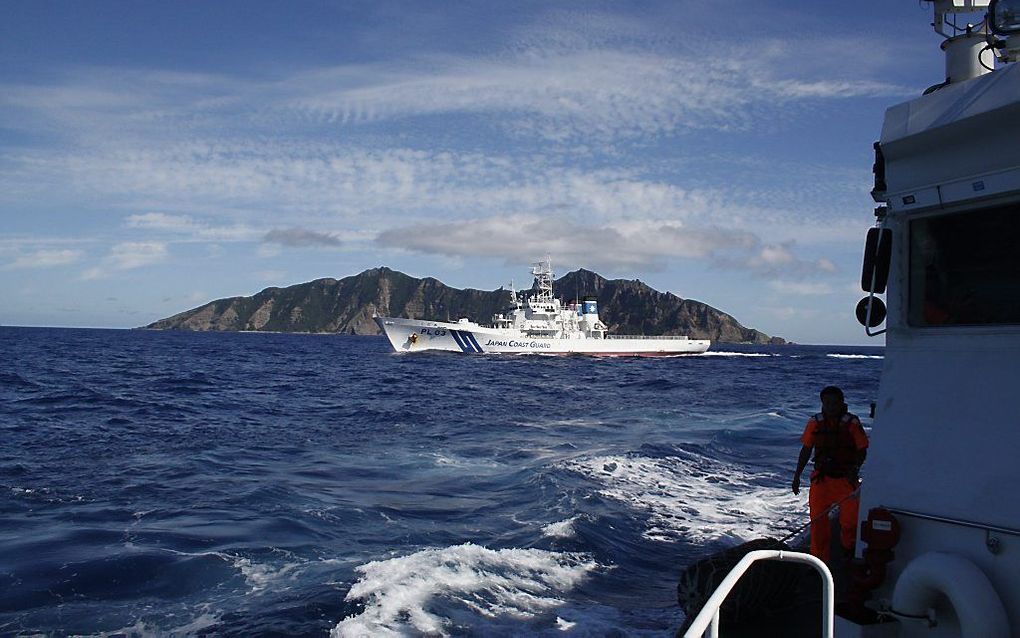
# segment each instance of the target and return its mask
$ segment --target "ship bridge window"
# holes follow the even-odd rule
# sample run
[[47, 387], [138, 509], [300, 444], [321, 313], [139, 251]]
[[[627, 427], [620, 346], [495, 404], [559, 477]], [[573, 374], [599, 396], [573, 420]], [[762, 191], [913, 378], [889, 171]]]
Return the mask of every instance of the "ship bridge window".
[[981, 210], [923, 218], [910, 222], [909, 290], [908, 322], [915, 326], [1020, 324], [1020, 203]]

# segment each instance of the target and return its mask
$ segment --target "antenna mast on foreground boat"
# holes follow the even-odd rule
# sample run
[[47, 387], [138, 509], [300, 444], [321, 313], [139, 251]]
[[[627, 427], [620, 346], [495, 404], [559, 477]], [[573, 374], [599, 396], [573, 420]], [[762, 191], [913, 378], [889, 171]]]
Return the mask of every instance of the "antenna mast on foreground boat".
[[[945, 39], [941, 46], [945, 54], [945, 83], [933, 86], [929, 91], [975, 78], [993, 71], [996, 57], [995, 50], [1000, 47], [991, 31], [985, 13], [990, 4], [990, 0], [925, 0], [933, 4], [933, 17], [932, 28]], [[1008, 1], [1002, 5], [1010, 5]]]

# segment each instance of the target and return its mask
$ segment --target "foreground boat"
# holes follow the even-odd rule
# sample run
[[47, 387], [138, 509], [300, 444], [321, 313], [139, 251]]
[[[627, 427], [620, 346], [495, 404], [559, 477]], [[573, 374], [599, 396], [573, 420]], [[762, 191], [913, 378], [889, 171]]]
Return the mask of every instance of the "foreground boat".
[[[813, 589], [823, 604], [789, 600], [800, 611], [785, 619], [777, 633], [766, 633], [763, 622], [754, 618], [743, 631], [727, 631], [726, 635], [838, 636], [863, 638], [956, 636], [990, 638], [1020, 636], [1020, 474], [1016, 458], [1020, 439], [1015, 401], [1020, 341], [1020, 123], [1020, 3], [1016, 0], [943, 0], [933, 3], [935, 29], [945, 37], [946, 81], [930, 88], [923, 96], [888, 109], [874, 163], [877, 225], [869, 231], [861, 283], [868, 296], [859, 303], [856, 314], [870, 336], [886, 334], [886, 352], [860, 503], [857, 550], [841, 576], [837, 563], [826, 565], [806, 554], [773, 549], [748, 552], [685, 629], [688, 638], [717, 632], [722, 602], [742, 572], [756, 561], [804, 561], [819, 571]], [[993, 72], [994, 58], [1008, 65]], [[766, 612], [784, 613], [776, 604]], [[987, 16], [971, 13], [988, 7]], [[887, 293], [888, 308], [878, 295]], [[720, 622], [727, 628], [725, 609]]]
[[553, 274], [549, 262], [542, 262], [533, 267], [537, 293], [527, 298], [511, 290], [513, 307], [507, 315], [497, 314], [489, 327], [462, 318], [456, 322], [445, 322], [387, 317], [374, 317], [377, 323], [397, 352], [436, 350], [472, 353], [547, 354], [555, 355], [580, 354], [603, 356], [665, 356], [703, 353], [710, 347], [710, 341], [690, 339], [685, 336], [650, 336], [610, 335], [605, 324], [599, 319], [596, 300], [588, 300], [564, 306], [559, 299], [553, 297]]

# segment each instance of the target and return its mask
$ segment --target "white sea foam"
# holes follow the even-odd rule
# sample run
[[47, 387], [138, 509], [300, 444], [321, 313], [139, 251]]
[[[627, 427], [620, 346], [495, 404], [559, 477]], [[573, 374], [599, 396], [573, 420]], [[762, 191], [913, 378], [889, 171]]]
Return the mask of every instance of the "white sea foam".
[[78, 502], [84, 502], [86, 497], [79, 495], [74, 495], [64, 496], [54, 493], [54, 491], [46, 487], [40, 488], [25, 488], [14, 486], [9, 486], [11, 494], [16, 497], [26, 497], [35, 500], [41, 500], [48, 503], [54, 504]]
[[685, 616], [676, 604], [663, 608], [645, 608], [625, 610], [606, 605], [580, 604], [567, 604], [558, 610], [555, 628], [548, 631], [533, 632], [545, 636], [556, 636], [566, 632], [571, 636], [626, 636], [630, 638], [657, 638], [673, 635], [678, 627], [682, 626]]
[[543, 536], [557, 538], [568, 538], [573, 537], [576, 533], [574, 527], [574, 523], [579, 517], [575, 516], [568, 519], [546, 525], [543, 529]]
[[[126, 636], [134, 638], [155, 638], [165, 636], [185, 636], [196, 635], [203, 630], [215, 625], [220, 619], [217, 614], [207, 611], [181, 625], [172, 627], [158, 626], [153, 626], [141, 620], [137, 621], [133, 625], [110, 631], [105, 631], [90, 635], [98, 638], [120, 638]], [[171, 618], [175, 614], [170, 614]]]
[[501, 464], [490, 459], [472, 458], [468, 458], [438, 453], [434, 453], [430, 455], [434, 460], [434, 463], [438, 466], [462, 468], [501, 468]]
[[844, 354], [830, 353], [825, 356], [829, 357], [841, 359], [884, 359], [884, 355], [873, 355], [851, 354]]
[[770, 353], [747, 353], [723, 351], [708, 351], [694, 356], [709, 357], [776, 357], [781, 355]]
[[285, 578], [293, 576], [295, 571], [303, 565], [299, 563], [289, 563], [277, 566], [261, 563], [255, 563], [251, 559], [224, 553], [214, 553], [229, 562], [240, 571], [251, 589], [249, 593], [257, 594], [266, 590]]
[[[129, 537], [124, 544], [124, 548], [132, 550], [143, 549], [147, 551], [160, 551], [180, 556], [195, 557], [214, 557], [229, 564], [240, 572], [249, 588], [249, 594], [259, 594], [271, 589], [279, 589], [278, 584], [285, 579], [290, 580], [295, 579], [300, 571], [310, 565], [310, 561], [294, 560], [281, 564], [258, 563], [247, 557], [225, 552], [216, 551], [198, 552], [188, 552], [160, 547], [139, 547]], [[280, 551], [291, 560], [295, 558], [292, 553]]]
[[557, 595], [571, 589], [598, 566], [589, 556], [575, 553], [560, 553], [534, 549], [513, 549], [493, 550], [469, 543], [440, 549], [428, 549], [406, 556], [368, 563], [357, 568], [362, 578], [347, 592], [346, 601], [363, 600], [366, 606], [361, 614], [344, 618], [330, 633], [335, 638], [361, 636], [394, 636], [408, 634], [446, 635], [457, 626], [451, 616], [471, 616], [470, 622], [500, 619], [525, 620], [565, 604]]
[[[794, 527], [805, 517], [803, 499], [792, 494], [785, 486], [785, 481], [771, 474], [701, 456], [652, 458], [636, 456], [607, 456], [567, 461], [562, 465], [600, 485], [599, 493], [647, 512], [648, 520], [644, 536], [651, 539], [669, 541], [680, 539], [701, 544], [726, 537], [739, 542], [765, 536], [777, 536]], [[763, 482], [777, 483], [783, 487], [768, 488], [760, 486]]]

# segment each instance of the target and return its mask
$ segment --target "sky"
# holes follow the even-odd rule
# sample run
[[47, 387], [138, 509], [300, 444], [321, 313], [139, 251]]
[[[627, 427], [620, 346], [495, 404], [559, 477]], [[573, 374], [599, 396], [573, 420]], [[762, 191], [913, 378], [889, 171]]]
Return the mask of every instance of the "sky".
[[0, 35], [0, 325], [134, 328], [216, 299], [384, 266], [460, 288], [528, 287], [530, 263], [550, 256], [557, 276], [581, 267], [611, 278], [633, 279], [728, 312], [745, 326], [801, 343], [878, 345], [854, 319], [865, 231], [873, 224], [871, 155], [885, 109], [944, 79], [939, 37], [931, 31], [929, 2], [866, 0], [850, 3], [765, 0], [628, 2], [424, 2], [90, 1], [4, 0]]

